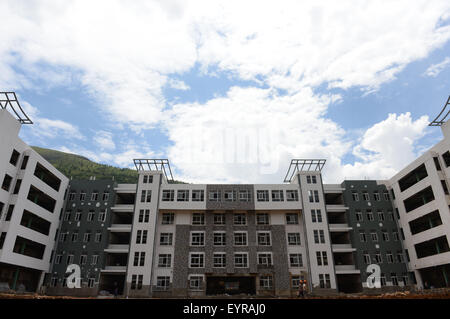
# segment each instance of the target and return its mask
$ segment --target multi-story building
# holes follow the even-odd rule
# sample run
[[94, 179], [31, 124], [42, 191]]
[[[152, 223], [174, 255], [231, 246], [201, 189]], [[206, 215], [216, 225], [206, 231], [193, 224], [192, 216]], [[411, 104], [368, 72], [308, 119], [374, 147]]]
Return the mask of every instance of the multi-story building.
[[68, 182], [67, 178], [44, 159], [18, 137], [21, 126], [32, 122], [20, 113], [20, 106], [16, 105], [14, 111], [18, 118], [14, 116], [5, 108], [17, 101], [14, 94], [9, 93], [0, 95], [0, 210], [0, 283], [7, 284], [12, 290], [37, 291], [44, 279], [44, 274], [50, 270], [50, 261], [53, 255], [53, 250], [60, 214], [63, 207], [64, 197]]

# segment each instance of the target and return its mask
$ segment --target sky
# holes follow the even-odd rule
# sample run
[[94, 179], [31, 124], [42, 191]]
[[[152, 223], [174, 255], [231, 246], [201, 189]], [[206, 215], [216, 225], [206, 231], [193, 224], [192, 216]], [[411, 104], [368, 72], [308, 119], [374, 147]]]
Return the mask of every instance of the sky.
[[427, 126], [439, 113], [450, 94], [450, 4], [448, 0], [382, 1], [183, 1], [171, 0], [151, 1], [89, 0], [68, 1], [1, 0], [0, 8], [0, 91], [15, 91], [21, 104], [35, 124], [22, 126], [20, 137], [28, 144], [82, 155], [94, 161], [120, 167], [133, 167], [133, 158], [169, 158], [175, 179], [193, 183], [281, 183], [292, 159], [326, 158], [323, 174], [326, 183], [339, 183], [346, 179], [388, 179], [441, 139], [440, 128]]

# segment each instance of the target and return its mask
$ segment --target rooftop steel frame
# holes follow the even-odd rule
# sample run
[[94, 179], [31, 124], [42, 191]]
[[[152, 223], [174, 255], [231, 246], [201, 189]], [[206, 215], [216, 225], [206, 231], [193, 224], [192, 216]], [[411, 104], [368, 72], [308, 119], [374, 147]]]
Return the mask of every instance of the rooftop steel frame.
[[21, 124], [34, 124], [31, 120], [21, 107], [16, 95], [15, 92], [0, 92], [0, 108], [5, 109], [9, 106], [14, 113]]
[[[441, 126], [445, 123], [447, 118], [450, 113], [450, 109], [447, 110], [447, 108], [450, 104], [450, 96], [449, 96], [446, 103], [439, 114], [433, 121], [429, 123], [429, 126]], [[444, 114], [446, 115], [443, 115]]]
[[325, 159], [292, 159], [289, 168], [285, 177], [284, 182], [291, 182], [296, 172], [303, 171], [321, 171], [326, 161]]
[[134, 163], [137, 170], [138, 171], [162, 171], [169, 182], [174, 182], [173, 177], [168, 159], [133, 159]]

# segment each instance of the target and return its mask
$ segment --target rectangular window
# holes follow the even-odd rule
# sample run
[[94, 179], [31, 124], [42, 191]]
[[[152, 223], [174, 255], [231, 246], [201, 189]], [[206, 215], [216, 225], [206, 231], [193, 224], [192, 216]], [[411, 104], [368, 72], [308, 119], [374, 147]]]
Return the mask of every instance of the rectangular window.
[[178, 190], [177, 193], [177, 201], [189, 201], [189, 190]]
[[104, 193], [103, 191], [102, 197], [102, 201], [108, 201], [109, 199], [109, 192], [105, 191]]
[[159, 276], [157, 277], [157, 281], [156, 288], [159, 290], [168, 290], [170, 287], [170, 277], [168, 276]]
[[97, 193], [96, 191], [92, 193], [91, 196], [91, 201], [97, 201], [98, 199], [98, 194], [99, 196], [98, 191]]
[[165, 225], [173, 224], [174, 222], [174, 213], [163, 213], [162, 216], [162, 224]]
[[388, 251], [387, 253], [386, 251], [386, 257], [387, 263], [393, 263], [394, 261], [394, 259], [392, 253]]
[[242, 213], [235, 213], [233, 216], [234, 225], [246, 225], [247, 221], [246, 214]]
[[162, 201], [174, 201], [174, 190], [163, 190], [162, 193]]
[[93, 265], [97, 265], [98, 261], [98, 259], [99, 255], [92, 255], [92, 260], [91, 264]]
[[288, 233], [288, 245], [301, 245], [300, 233]]
[[359, 197], [357, 192], [356, 191], [352, 191], [352, 197], [353, 201], [359, 201]]
[[213, 267], [216, 268], [225, 268], [226, 266], [226, 254], [224, 253], [214, 253], [213, 256]]
[[24, 156], [21, 167], [21, 171], [22, 170], [26, 169], [29, 158], [29, 156]]
[[[139, 217], [138, 222], [141, 223], [145, 223], [149, 222], [149, 218], [150, 210], [143, 210], [141, 209], [139, 213]], [[163, 222], [164, 220], [164, 213], [163, 215]]]
[[192, 225], [204, 225], [205, 223], [205, 217], [204, 213], [193, 213], [192, 216]]
[[22, 181], [22, 179], [17, 179], [13, 192], [13, 194], [18, 194], [19, 192]]
[[234, 256], [234, 264], [236, 268], [248, 268], [248, 254], [246, 253], [235, 253]]
[[298, 190], [288, 190], [287, 189], [286, 194], [287, 201], [299, 201], [299, 197]]
[[12, 178], [10, 175], [6, 174], [5, 174], [2, 185], [2, 189], [8, 192], [9, 192], [11, 186]]
[[356, 211], [356, 219], [358, 222], [362, 222], [363, 220], [363, 215], [361, 211]]
[[91, 210], [90, 210], [88, 214], [87, 219], [88, 222], [92, 222], [94, 219], [95, 215], [95, 211]]
[[289, 254], [289, 261], [290, 267], [294, 268], [303, 267], [302, 255], [300, 254]]
[[203, 268], [204, 266], [204, 254], [202, 253], [191, 253], [190, 256], [190, 262], [189, 267], [192, 268]]
[[261, 275], [259, 279], [259, 283], [260, 289], [264, 290], [273, 289], [273, 279], [272, 275]]
[[237, 246], [247, 246], [247, 232], [234, 232], [234, 245]]
[[191, 232], [190, 241], [190, 245], [193, 246], [204, 246], [205, 244], [205, 236], [204, 232]]
[[2, 232], [0, 236], [0, 251], [3, 247], [6, 236], [7, 233], [6, 232]]
[[173, 243], [173, 234], [171, 233], [161, 233], [160, 236], [160, 245], [163, 246], [171, 246]]
[[368, 221], [374, 221], [374, 217], [372, 212], [371, 210], [367, 210], [366, 213], [366, 214]]
[[227, 201], [234, 201], [235, 199], [234, 193], [233, 190], [225, 190], [224, 193], [224, 200]]
[[269, 214], [267, 213], [257, 213], [256, 218], [257, 225], [268, 225], [269, 223]]
[[372, 231], [371, 234], [371, 238], [372, 242], [378, 242], [378, 234], [376, 232]]
[[85, 233], [83, 237], [83, 242], [90, 242], [91, 234], [89, 231]]
[[14, 149], [13, 151], [10, 159], [10, 163], [14, 166], [16, 166], [18, 162], [20, 155], [20, 153]]
[[271, 191], [272, 195], [272, 201], [284, 201], [283, 190], [273, 190]]
[[249, 202], [250, 200], [250, 196], [251, 198], [249, 190], [240, 190], [239, 193], [239, 201], [244, 202]]
[[203, 202], [204, 200], [204, 190], [193, 190], [192, 193], [192, 201], [199, 201]]
[[203, 276], [190, 276], [189, 279], [189, 288], [192, 290], [201, 290], [203, 281]]
[[99, 214], [98, 221], [101, 222], [105, 222], [106, 218], [106, 209], [102, 209]]
[[267, 190], [257, 190], [257, 201], [268, 202], [269, 200], [269, 191]]
[[171, 266], [171, 254], [159, 254], [158, 259], [158, 267], [163, 268], [170, 268]]
[[257, 255], [257, 259], [258, 265], [271, 266], [272, 264], [272, 254], [270, 253], [258, 253]]
[[69, 195], [68, 200], [71, 201], [75, 200], [76, 192], [70, 192]]
[[365, 231], [361, 230], [359, 231], [360, 241], [361, 242], [367, 242], [367, 239]]
[[221, 194], [220, 191], [216, 190], [212, 191], [210, 191], [208, 195], [208, 197], [209, 201], [213, 201], [216, 202], [220, 201]]
[[79, 200], [81, 201], [85, 201], [86, 195], [87, 194], [83, 191], [81, 191], [80, 194]]
[[373, 193], [374, 195], [374, 200], [376, 201], [380, 201], [381, 200], [379, 192], [375, 192]]
[[385, 216], [383, 212], [382, 211], [378, 211], [377, 213], [379, 221], [383, 221], [385, 220]]
[[268, 232], [257, 232], [257, 242], [259, 246], [270, 246], [271, 244], [271, 233], [267, 231]]
[[55, 264], [61, 264], [62, 259], [62, 255], [60, 254], [59, 254], [55, 256]]
[[288, 213], [285, 215], [286, 219], [286, 224], [297, 224], [299, 223], [298, 214], [294, 213]]
[[73, 242], [77, 242], [78, 240], [78, 234], [79, 236], [78, 232], [74, 232], [73, 234], [72, 232], [72, 236], [71, 241]]
[[216, 246], [225, 246], [226, 244], [226, 233], [224, 232], [214, 232], [213, 235], [213, 245]]
[[363, 197], [363, 200], [368, 201], [370, 200], [369, 195], [367, 191], [363, 191], [362, 193]]
[[225, 225], [225, 214], [221, 213], [215, 213], [213, 216], [213, 224], [216, 225]]
[[80, 255], [80, 265], [85, 265], [87, 260], [87, 255], [83, 254], [85, 255]]
[[390, 200], [389, 193], [388, 191], [383, 191], [383, 195], [385, 200], [388, 201]]
[[371, 260], [370, 256], [368, 252], [364, 252], [363, 255], [364, 263], [368, 265], [369, 264], [371, 264]]
[[388, 232], [384, 231], [383, 231], [382, 235], [383, 241], [387, 242], [388, 240], [389, 242], [389, 236]]

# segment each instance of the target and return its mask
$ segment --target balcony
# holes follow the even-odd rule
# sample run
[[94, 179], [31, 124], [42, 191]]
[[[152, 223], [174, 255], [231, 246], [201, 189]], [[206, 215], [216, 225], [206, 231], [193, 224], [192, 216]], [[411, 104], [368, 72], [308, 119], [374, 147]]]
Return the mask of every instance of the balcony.
[[108, 226], [108, 230], [112, 232], [131, 232], [132, 225], [130, 224], [112, 224], [109, 228]]
[[104, 273], [126, 273], [127, 267], [128, 266], [105, 266], [105, 269], [102, 269], [101, 272]]
[[351, 246], [353, 245], [349, 244], [332, 244], [332, 251], [335, 252], [352, 252], [357, 250]]
[[346, 232], [352, 230], [353, 228], [348, 225], [349, 224], [343, 223], [341, 224], [329, 224], [329, 228], [330, 232]]
[[111, 209], [112, 211], [123, 212], [133, 212], [134, 210], [134, 204], [115, 204]]
[[357, 267], [354, 265], [336, 265], [335, 268], [336, 274], [359, 274], [360, 272], [360, 270], [355, 268]]
[[128, 253], [129, 251], [129, 244], [111, 244], [107, 246], [107, 247], [104, 251], [108, 253]]

